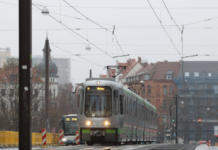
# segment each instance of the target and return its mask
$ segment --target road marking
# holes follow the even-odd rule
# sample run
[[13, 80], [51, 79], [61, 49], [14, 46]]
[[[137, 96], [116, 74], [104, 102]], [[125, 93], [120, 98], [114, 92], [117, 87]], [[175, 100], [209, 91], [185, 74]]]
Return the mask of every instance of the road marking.
[[112, 149], [112, 147], [111, 147], [106, 147], [102, 149], [107, 150]]

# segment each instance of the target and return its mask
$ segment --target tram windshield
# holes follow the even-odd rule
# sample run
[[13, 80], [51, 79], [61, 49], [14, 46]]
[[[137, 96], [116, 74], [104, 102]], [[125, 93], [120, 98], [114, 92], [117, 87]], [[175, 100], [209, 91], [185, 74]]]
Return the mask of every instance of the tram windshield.
[[86, 91], [85, 106], [85, 113], [86, 117], [110, 117], [112, 113], [112, 106], [111, 89], [108, 87], [87, 87]]
[[76, 133], [77, 130], [78, 132], [78, 126], [76, 121], [66, 121], [65, 120], [63, 129], [64, 131], [64, 135], [75, 135]]

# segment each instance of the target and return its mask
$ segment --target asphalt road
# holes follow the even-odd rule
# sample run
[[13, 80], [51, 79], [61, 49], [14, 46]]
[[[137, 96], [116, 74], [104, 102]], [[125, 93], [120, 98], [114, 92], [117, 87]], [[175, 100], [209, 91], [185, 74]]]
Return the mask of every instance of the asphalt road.
[[[140, 149], [146, 150], [154, 147], [158, 147], [161, 145], [159, 144], [156, 144], [152, 145], [117, 145], [119, 146], [113, 145], [92, 145], [94, 146], [80, 145], [64, 146], [59, 146], [44, 148], [38, 147], [34, 147], [31, 149], [36, 150], [112, 150], [110, 149], [117, 150], [135, 150], [139, 149], [142, 150]], [[18, 150], [18, 148], [0, 148], [0, 150]]]

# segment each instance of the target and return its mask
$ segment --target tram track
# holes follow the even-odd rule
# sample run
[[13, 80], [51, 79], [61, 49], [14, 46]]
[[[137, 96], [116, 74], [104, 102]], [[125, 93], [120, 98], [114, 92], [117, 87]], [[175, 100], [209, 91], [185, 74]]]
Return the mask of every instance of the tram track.
[[150, 150], [194, 150], [197, 146], [197, 144], [171, 144], [167, 145], [164, 145], [151, 148], [147, 149]]

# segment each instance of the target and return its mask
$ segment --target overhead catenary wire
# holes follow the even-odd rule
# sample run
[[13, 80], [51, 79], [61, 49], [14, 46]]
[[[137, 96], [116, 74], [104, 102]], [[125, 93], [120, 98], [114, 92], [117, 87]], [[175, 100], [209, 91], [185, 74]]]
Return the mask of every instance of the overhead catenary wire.
[[[67, 15], [61, 14], [60, 13], [58, 14], [59, 13], [50, 12], [49, 13], [63, 17], [66, 17], [75, 19], [85, 21], [87, 20], [85, 19], [80, 18]], [[0, 3], [11, 5], [16, 6], [20, 6], [18, 4], [10, 3], [2, 1], [0, 1]], [[96, 22], [99, 24], [101, 24], [109, 26], [115, 26], [110, 24], [100, 22]], [[35, 5], [44, 6], [46, 5], [44, 5], [34, 3]], [[32, 9], [35, 10], [40, 11], [37, 9]], [[61, 6], [56, 6], [59, 7]], [[51, 7], [50, 5], [49, 7]], [[61, 7], [63, 7], [62, 5]]]
[[162, 0], [163, 3], [168, 13], [176, 26], [179, 30], [180, 32], [181, 30], [173, 18], [166, 5], [164, 1], [165, 0]]
[[[116, 40], [118, 45], [119, 45], [119, 47], [121, 50], [123, 54], [124, 56], [125, 54], [120, 45], [117, 38], [116, 37], [114, 33], [114, 29], [113, 31], [111, 31], [100, 25], [91, 19], [89, 18], [85, 15], [79, 11], [71, 5], [65, 0], [63, 0], [63, 1], [73, 8], [75, 10], [84, 17], [91, 21], [93, 23], [101, 27], [107, 31], [110, 31], [114, 36]], [[137, 72], [133, 69], [133, 70], [135, 73]], [[126, 61], [127, 59], [125, 55]]]
[[102, 66], [102, 65], [92, 61], [84, 58], [82, 57], [78, 54], [74, 54], [69, 51], [62, 48], [53, 44], [50, 44], [53, 46], [64, 51], [69, 53], [74, 56], [76, 56], [82, 59], [90, 62], [96, 65], [103, 67], [105, 66]]
[[[71, 31], [81, 38], [87, 41], [85, 37], [82, 36], [76, 32], [72, 30], [70, 29], [72, 28], [70, 28], [66, 25], [61, 22], [60, 22], [55, 18], [49, 14], [47, 15], [49, 16], [56, 21]], [[99, 50], [101, 51], [110, 57], [114, 60], [113, 57], [108, 54], [100, 48], [90, 41], [88, 41], [88, 42]], [[42, 10], [34, 4], [32, 3], [34, 6], [40, 10]]]
[[175, 49], [181, 58], [181, 55], [177, 48], [176, 47], [174, 43], [170, 37], [168, 33], [163, 25], [161, 21], [157, 15], [149, 1], [150, 0], [147, 0], [147, 1], [152, 9], [155, 15], [163, 28], [168, 37], [173, 45]]
[[[149, 7], [150, 8], [142, 7], [86, 7], [78, 6], [74, 6], [72, 7], [87, 8], [116, 8], [120, 9], [118, 8], [131, 9], [152, 9]], [[186, 8], [178, 7], [176, 8], [167, 8], [170, 9], [218, 9], [218, 7], [192, 7]], [[211, 18], [200, 21], [198, 21], [190, 23], [179, 25], [177, 26], [184, 26], [182, 25], [186, 26], [199, 23], [209, 21], [215, 19], [217, 19], [218, 17], [213, 17], [215, 18]], [[80, 18], [67, 15], [61, 14], [61, 16], [68, 17], [75, 19], [86, 21], [86, 19], [84, 19]], [[18, 6], [17, 4], [5, 2], [6, 1], [0, 1], [0, 3], [8, 4], [9, 5]], [[110, 26], [115, 26], [113, 25], [100, 22], [97, 22], [95, 23], [102, 24]], [[60, 15], [60, 14], [52, 12], [48, 12], [55, 15]], [[44, 5], [33, 3], [40, 6], [44, 6]], [[58, 6], [48, 6], [51, 7], [60, 7]], [[64, 7], [71, 7], [69, 6], [61, 6]], [[160, 9], [160, 8], [153, 8], [156, 9]], [[207, 28], [212, 28], [210, 27], [204, 27]], [[36, 10], [38, 9], [34, 9], [32, 10]], [[161, 8], [161, 10], [162, 9], [164, 8]], [[163, 25], [166, 26], [168, 25]], [[199, 28], [201, 28], [200, 26]]]
[[[84, 17], [95, 24], [101, 27], [106, 30], [107, 30], [107, 29], [94, 21], [86, 16], [82, 13], [79, 11], [65, 0], [62, 0], [66, 3], [72, 8]], [[111, 30], [111, 32], [112, 32], [112, 31]]]
[[216, 19], [218, 19], [218, 17], [213, 17], [215, 18], [210, 18], [203, 20], [190, 23], [186, 24], [183, 25], [185, 26], [191, 25], [195, 24], [209, 21]]

